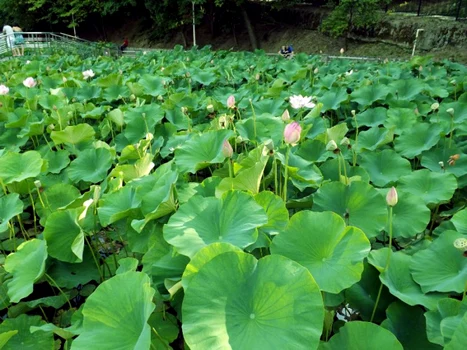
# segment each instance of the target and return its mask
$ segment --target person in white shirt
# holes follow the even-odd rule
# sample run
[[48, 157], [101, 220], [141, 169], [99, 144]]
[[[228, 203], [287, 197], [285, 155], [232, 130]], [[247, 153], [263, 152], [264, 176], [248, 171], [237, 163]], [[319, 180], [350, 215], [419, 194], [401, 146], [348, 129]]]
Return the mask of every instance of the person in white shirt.
[[4, 25], [3, 28], [2, 32], [5, 34], [6, 34], [6, 40], [8, 48], [10, 48], [12, 51], [13, 56], [17, 56], [19, 53], [17, 49], [16, 47], [15, 49], [15, 39], [14, 32], [12, 27], [8, 25]]

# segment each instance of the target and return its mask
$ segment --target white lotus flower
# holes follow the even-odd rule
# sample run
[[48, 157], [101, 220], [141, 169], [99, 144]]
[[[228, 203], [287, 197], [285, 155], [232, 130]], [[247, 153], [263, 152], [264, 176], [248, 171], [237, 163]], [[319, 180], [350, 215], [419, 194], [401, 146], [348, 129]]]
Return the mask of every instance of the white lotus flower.
[[85, 79], [91, 78], [95, 76], [95, 74], [92, 69], [88, 69], [90, 70], [86, 70], [82, 72], [84, 80]]
[[27, 78], [23, 81], [23, 85], [26, 87], [31, 88], [35, 86], [36, 86], [36, 82], [33, 77], [29, 77]]
[[314, 108], [315, 104], [311, 101], [312, 97], [311, 96], [307, 97], [305, 97], [301, 95], [293, 95], [295, 96], [291, 96], [289, 100], [291, 105], [294, 109], [298, 109], [306, 107], [307, 108]]
[[2, 84], [1, 86], [0, 84], [0, 95], [4, 95], [8, 94], [9, 90], [10, 89], [6, 86]]

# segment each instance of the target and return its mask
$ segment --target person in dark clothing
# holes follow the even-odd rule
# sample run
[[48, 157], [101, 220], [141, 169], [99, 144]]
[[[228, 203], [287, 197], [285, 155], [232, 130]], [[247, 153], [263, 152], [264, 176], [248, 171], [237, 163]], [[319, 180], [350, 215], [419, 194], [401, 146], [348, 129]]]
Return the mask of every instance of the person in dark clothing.
[[279, 52], [277, 53], [281, 54], [284, 58], [288, 58], [288, 59], [292, 58], [294, 54], [293, 47], [290, 45], [286, 46], [282, 46]]
[[126, 38], [125, 37], [123, 43], [120, 47], [120, 49], [122, 52], [128, 47], [129, 43], [128, 39]]

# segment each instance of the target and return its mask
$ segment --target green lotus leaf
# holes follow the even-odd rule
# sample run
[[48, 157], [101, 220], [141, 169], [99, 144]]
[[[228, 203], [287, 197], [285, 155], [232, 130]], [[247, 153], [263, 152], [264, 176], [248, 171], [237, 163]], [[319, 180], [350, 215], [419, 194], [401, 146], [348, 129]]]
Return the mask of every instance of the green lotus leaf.
[[346, 123], [341, 123], [329, 128], [326, 129], [325, 137], [327, 137], [323, 140], [323, 143], [327, 144], [330, 140], [334, 140], [338, 145], [341, 141], [346, 135], [349, 129]]
[[460, 324], [456, 329], [452, 336], [452, 340], [451, 341], [445, 348], [447, 350], [453, 350], [462, 349], [465, 345], [467, 341], [467, 313], [465, 313], [463, 318], [462, 319]]
[[457, 231], [462, 234], [467, 235], [467, 208], [458, 212], [452, 217], [451, 221], [455, 227], [456, 231]]
[[18, 330], [13, 330], [9, 331], [2, 331], [2, 333], [0, 333], [0, 348], [3, 349], [4, 349], [6, 344], [11, 338], [12, 337], [18, 333]]
[[322, 111], [323, 112], [325, 112], [329, 110], [337, 110], [343, 102], [347, 101], [348, 97], [348, 95], [345, 88], [336, 88], [324, 93], [323, 96], [319, 96], [319, 102], [323, 104]]
[[183, 273], [182, 280], [182, 284], [185, 291], [189, 287], [190, 282], [203, 266], [214, 258], [223, 253], [228, 252], [241, 252], [241, 249], [231, 244], [227, 243], [213, 243], [199, 250], [191, 260], [186, 267]]
[[367, 171], [370, 176], [371, 182], [377, 186], [383, 187], [391, 182], [395, 182], [402, 176], [410, 174], [412, 169], [409, 161], [401, 157], [394, 151], [390, 149], [386, 149], [386, 150], [374, 152], [365, 152], [359, 155], [361, 158], [359, 164], [362, 167]]
[[418, 119], [413, 109], [407, 108], [390, 108], [387, 113], [387, 118], [384, 124], [385, 128], [394, 130], [394, 133], [398, 135], [402, 134], [405, 130], [409, 130], [417, 123]]
[[128, 139], [129, 143], [136, 143], [145, 137], [149, 133], [154, 133], [155, 126], [164, 118], [164, 113], [159, 105], [155, 104], [152, 104], [130, 109], [124, 113], [124, 119], [126, 126], [122, 134]]
[[0, 156], [0, 180], [6, 185], [24, 180], [29, 178], [36, 177], [40, 174], [43, 168], [43, 161], [39, 152], [35, 151], [27, 151], [23, 153], [19, 153], [7, 152]]
[[51, 110], [54, 109], [59, 109], [63, 107], [64, 107], [65, 103], [64, 98], [56, 95], [49, 94], [51, 95], [43, 95], [39, 97], [38, 103], [45, 109]]
[[74, 96], [78, 101], [88, 101], [90, 100], [99, 98], [101, 94], [102, 90], [100, 87], [93, 85], [85, 85], [77, 89]]
[[461, 323], [464, 316], [467, 315], [467, 303], [451, 298], [446, 298], [438, 301], [437, 309], [425, 312], [427, 336], [430, 342], [444, 346], [450, 342], [456, 330]]
[[374, 108], [370, 108], [361, 113], [356, 114], [356, 119], [359, 126], [377, 127], [383, 124], [386, 119], [387, 115], [387, 109], [383, 107], [378, 107]]
[[75, 145], [82, 142], [93, 141], [95, 134], [95, 130], [88, 124], [79, 124], [75, 125], [67, 126], [64, 130], [60, 131], [52, 131], [50, 136], [56, 145], [63, 144], [70, 144]]
[[[467, 175], [467, 154], [462, 153], [461, 149], [449, 149], [441, 146], [442, 140], [437, 149], [436, 147], [422, 153], [421, 161], [421, 165], [426, 168], [427, 168], [433, 172], [445, 172], [454, 174], [457, 178]], [[451, 156], [458, 154], [460, 157], [454, 164], [450, 165], [449, 160]], [[443, 168], [440, 164], [441, 161], [444, 166]]]
[[238, 191], [231, 191], [226, 193], [220, 198], [204, 198], [200, 196], [194, 196], [186, 203], [180, 206], [179, 210], [172, 216], [164, 227], [164, 238], [182, 254], [192, 257], [201, 248], [211, 243], [218, 242], [230, 243], [241, 248], [244, 248], [255, 242], [258, 236], [257, 228], [268, 222], [267, 215], [261, 206], [255, 202], [252, 196]]
[[388, 318], [380, 325], [393, 333], [401, 343], [405, 349], [422, 349], [426, 350], [433, 349], [441, 349], [441, 347], [428, 341], [426, 330], [426, 324], [423, 310], [419, 307], [415, 306], [409, 306], [399, 301], [396, 301], [390, 305], [386, 311]]
[[245, 158], [238, 163], [233, 164], [235, 171], [235, 175], [233, 178], [227, 177], [221, 180], [220, 184], [216, 188], [216, 196], [220, 197], [224, 193], [232, 189], [239, 190], [248, 191], [253, 194], [258, 194], [260, 190], [260, 186], [264, 171], [269, 158], [266, 154], [266, 147], [262, 146], [251, 151], [246, 158]]
[[45, 270], [45, 261], [47, 258], [47, 248], [45, 240], [34, 239], [26, 241], [19, 245], [16, 252], [11, 254], [6, 257], [4, 269], [12, 275], [12, 278], [6, 283], [8, 288], [8, 296], [11, 302], [17, 303], [22, 299], [30, 295], [33, 291], [33, 284], [42, 277]]
[[457, 187], [457, 182], [454, 175], [447, 173], [434, 173], [426, 169], [421, 169], [400, 178], [398, 182], [398, 190], [414, 195], [427, 205], [432, 205], [446, 202], [451, 199]]
[[307, 187], [317, 187], [321, 182], [323, 178], [321, 172], [317, 166], [311, 162], [304, 159], [290, 152], [288, 166], [288, 171], [289, 177], [296, 188], [297, 187], [300, 191], [304, 191]]
[[321, 350], [340, 350], [344, 349], [349, 350], [373, 350], [377, 349], [394, 350], [403, 350], [403, 347], [394, 334], [382, 327], [372, 323], [359, 321], [347, 322], [340, 330], [339, 332], [332, 337], [328, 343], [321, 344], [319, 348]]
[[275, 237], [271, 246], [271, 253], [282, 255], [296, 261], [308, 269], [315, 279], [322, 291], [333, 293], [338, 293], [359, 281], [363, 270], [363, 261], [367, 256], [370, 250], [370, 243], [361, 230], [351, 226], [347, 227], [343, 219], [337, 214], [330, 212], [323, 212], [319, 213], [308, 211], [302, 211], [293, 215], [286, 230]]
[[71, 185], [64, 183], [58, 183], [46, 188], [42, 193], [41, 197], [36, 200], [36, 209], [37, 213], [41, 219], [41, 225], [45, 226], [46, 221], [48, 216], [59, 209], [67, 206], [77, 199], [80, 195], [80, 191], [75, 187]]
[[89, 148], [79, 153], [78, 157], [74, 160], [73, 160], [68, 168], [68, 174], [71, 180], [76, 183], [80, 181], [85, 181], [95, 183], [97, 183], [105, 179], [112, 164], [113, 158], [111, 152], [105, 148]]
[[[405, 192], [399, 192], [398, 202], [396, 206], [393, 207], [393, 237], [396, 238], [400, 237], [411, 238], [420, 233], [424, 232], [431, 219], [431, 212], [427, 206], [417, 197]], [[389, 228], [387, 225], [384, 231], [389, 232]]]
[[232, 134], [232, 130], [221, 130], [217, 131], [211, 131], [201, 134], [197, 134], [187, 141], [179, 148], [175, 152], [175, 162], [181, 173], [189, 172], [194, 173], [199, 170], [207, 167], [211, 164], [222, 162], [225, 158], [222, 152], [222, 147], [224, 140], [227, 140]]
[[148, 74], [145, 74], [138, 82], [143, 88], [144, 93], [151, 96], [156, 97], [160, 95], [164, 95], [166, 93], [164, 85], [166, 79]]
[[215, 257], [204, 265], [192, 279], [185, 293], [182, 309], [184, 338], [192, 350], [202, 349], [225, 348], [233, 349], [316, 348], [321, 335], [324, 313], [322, 298], [317, 285], [310, 273], [299, 264], [281, 256], [268, 256], [258, 261], [253, 256], [240, 252], [226, 252]]
[[8, 227], [9, 220], [22, 213], [24, 207], [23, 203], [19, 198], [19, 194], [15, 193], [12, 193], [5, 196], [0, 197], [0, 233], [6, 231]]
[[272, 116], [268, 117], [256, 118], [256, 122], [253, 118], [246, 119], [242, 119], [236, 123], [236, 129], [239, 135], [245, 140], [251, 140], [257, 143], [261, 143], [266, 142], [269, 140], [273, 140], [274, 144], [278, 144], [282, 142], [283, 136], [284, 124], [281, 119]]
[[135, 217], [140, 215], [141, 211], [140, 207], [142, 202], [142, 196], [137, 189], [128, 185], [112, 193], [105, 194], [99, 202], [98, 209], [98, 213], [99, 219], [103, 227], [110, 225], [110, 224], [127, 217]]
[[420, 285], [422, 290], [426, 293], [434, 291], [443, 292], [452, 292], [463, 293], [467, 279], [467, 260], [460, 251], [454, 247], [454, 241], [458, 238], [467, 238], [466, 236], [454, 231], [444, 231], [428, 248], [414, 254], [410, 267], [412, 274], [414, 280]]
[[397, 99], [401, 100], [410, 101], [417, 95], [422, 92], [425, 87], [425, 85], [423, 81], [419, 79], [400, 79], [402, 80], [397, 80], [390, 84], [393, 92], [397, 97]]
[[49, 255], [61, 261], [72, 263], [82, 262], [84, 245], [84, 233], [78, 222], [79, 210], [73, 209], [67, 209], [69, 210], [57, 211], [52, 213], [48, 216], [43, 233], [44, 237], [47, 242], [48, 250]]
[[173, 246], [169, 245], [164, 239], [162, 235], [162, 231], [159, 226], [156, 226], [155, 233], [151, 241], [151, 245], [143, 257], [142, 261], [143, 265], [143, 272], [146, 272], [151, 277], [154, 284], [159, 288], [164, 285], [165, 279], [180, 280], [183, 273], [189, 261], [187, 257], [176, 252]]
[[125, 86], [116, 85], [112, 85], [105, 89], [104, 89], [102, 96], [105, 100], [110, 102], [116, 100], [118, 100], [124, 98], [128, 98], [130, 95], [130, 90]]
[[259, 233], [264, 233], [270, 235], [275, 235], [285, 230], [289, 221], [289, 214], [284, 202], [280, 197], [271, 192], [267, 191], [263, 191], [254, 196], [255, 200], [265, 211], [268, 217], [268, 222], [264, 225], [259, 228]]
[[[342, 169], [340, 174], [339, 169], [340, 158], [334, 158], [326, 161], [321, 165], [320, 170], [325, 180], [338, 181], [343, 180], [345, 173]], [[352, 166], [345, 160], [345, 168], [347, 176], [347, 181], [351, 182], [356, 181], [361, 181], [366, 183], [370, 183], [370, 178], [366, 170], [362, 167], [356, 166]]]
[[356, 102], [363, 107], [370, 106], [375, 102], [384, 100], [390, 92], [389, 88], [385, 85], [381, 84], [374, 84], [366, 86], [360, 87], [354, 90], [351, 95], [351, 101]]
[[118, 108], [111, 110], [107, 115], [108, 119], [112, 121], [116, 126], [121, 127], [124, 125], [124, 115], [122, 110]]
[[211, 84], [217, 80], [217, 77], [214, 69], [202, 69], [196, 68], [191, 70], [191, 79], [194, 81], [207, 86], [211, 85]]
[[373, 127], [368, 130], [360, 132], [358, 138], [358, 142], [355, 146], [358, 152], [360, 152], [363, 150], [375, 151], [376, 149], [393, 141], [394, 134], [392, 130], [390, 130], [383, 128]]
[[56, 174], [60, 173], [60, 171], [67, 167], [70, 162], [69, 156], [70, 154], [68, 151], [64, 150], [59, 150], [57, 151], [53, 151], [47, 152], [44, 156], [44, 161], [45, 159], [48, 163], [48, 171], [51, 173]]
[[[370, 321], [379, 291], [381, 284], [379, 278], [379, 272], [365, 260], [364, 265], [364, 269], [360, 280], [349, 288], [345, 290], [345, 299], [353, 310], [357, 310], [363, 321]], [[381, 291], [379, 302], [373, 319], [376, 323], [379, 323], [386, 318], [385, 312], [390, 303], [395, 299], [389, 292], [387, 288], [384, 285]]]
[[436, 124], [418, 123], [412, 127], [404, 130], [400, 136], [394, 140], [394, 149], [401, 155], [410, 159], [420, 155], [422, 152], [430, 149], [438, 143], [440, 139], [441, 130], [441, 126]]
[[98, 271], [91, 252], [86, 246], [83, 253], [83, 262], [79, 263], [67, 263], [57, 260], [53, 262], [52, 266], [48, 268], [47, 272], [58, 286], [62, 288], [67, 288], [69, 289], [77, 287], [79, 285], [85, 285], [91, 281], [100, 281], [99, 271]]
[[371, 252], [368, 259], [369, 263], [375, 267], [381, 272], [380, 279], [383, 284], [388, 287], [390, 292], [395, 296], [410, 306], [421, 305], [431, 310], [436, 308], [437, 302], [445, 296], [440, 293], [424, 293], [419, 285], [414, 281], [410, 272], [410, 266], [413, 258], [401, 251], [391, 253], [389, 269], [385, 270], [388, 254], [388, 248], [376, 250]]
[[149, 349], [151, 340], [151, 329], [147, 322], [155, 307], [152, 301], [155, 291], [151, 287], [150, 278], [143, 272], [128, 272], [115, 276], [99, 285], [95, 291], [88, 297], [83, 309], [83, 332], [73, 341], [71, 349], [75, 350], [96, 348], [107, 349]]
[[[313, 211], [333, 211], [345, 219], [347, 224], [361, 229], [365, 234], [369, 238], [377, 236], [385, 226], [387, 218], [387, 210], [384, 198], [377, 190], [367, 183], [356, 181], [347, 186], [339, 182], [332, 182], [322, 185], [319, 190], [315, 193], [314, 198]], [[368, 220], [369, 214], [373, 220]]]
[[[29, 327], [40, 326], [46, 323], [41, 320], [41, 316], [30, 316], [23, 314], [15, 318], [6, 318], [0, 325], [0, 346], [2, 350], [36, 349], [54, 349], [54, 339], [52, 333], [48, 333], [32, 334]], [[3, 346], [2, 346], [1, 342], [5, 340], [8, 336], [7, 334], [11, 334], [9, 338]], [[12, 336], [12, 332], [16, 332]]]

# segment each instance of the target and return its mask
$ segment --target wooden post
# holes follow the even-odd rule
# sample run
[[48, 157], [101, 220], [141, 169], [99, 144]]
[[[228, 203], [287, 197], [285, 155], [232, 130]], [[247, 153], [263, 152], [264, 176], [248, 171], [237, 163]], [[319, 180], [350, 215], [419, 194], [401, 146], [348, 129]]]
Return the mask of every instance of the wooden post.
[[422, 0], [419, 0], [419, 3], [417, 12], [417, 16], [420, 16], [422, 3]]

